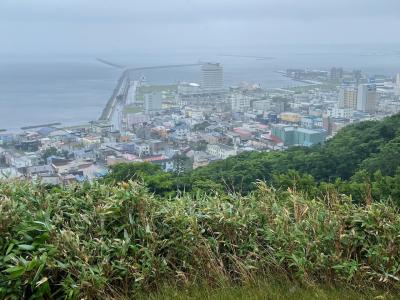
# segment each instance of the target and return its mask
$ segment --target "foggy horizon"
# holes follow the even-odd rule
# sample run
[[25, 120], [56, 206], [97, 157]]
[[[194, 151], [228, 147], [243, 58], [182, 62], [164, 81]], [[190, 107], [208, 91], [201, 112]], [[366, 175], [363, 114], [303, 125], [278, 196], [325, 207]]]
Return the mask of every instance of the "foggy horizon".
[[188, 0], [158, 1], [134, 1], [120, 0], [109, 2], [104, 0], [96, 1], [56, 1], [42, 0], [34, 1], [24, 0], [18, 2], [8, 0], [0, 2], [0, 39], [2, 43], [0, 54], [9, 57], [28, 56], [89, 55], [139, 53], [175, 53], [180, 54], [190, 52], [219, 53], [221, 52], [259, 54], [283, 50], [291, 52], [293, 47], [309, 49], [313, 47], [327, 48], [344, 45], [357, 49], [357, 45], [373, 50], [395, 45], [394, 41], [400, 24], [400, 1], [392, 0], [377, 1], [367, 0], [346, 1], [342, 0], [315, 1], [311, 0], [297, 1], [263, 1], [259, 0], [245, 1], [192, 1]]

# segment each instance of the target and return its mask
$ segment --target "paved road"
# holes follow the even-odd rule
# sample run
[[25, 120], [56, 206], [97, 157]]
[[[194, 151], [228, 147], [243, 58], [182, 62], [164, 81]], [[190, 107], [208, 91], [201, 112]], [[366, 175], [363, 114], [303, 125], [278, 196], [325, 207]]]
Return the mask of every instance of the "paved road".
[[[139, 85], [139, 81], [134, 81], [132, 85], [130, 85], [129, 90], [129, 92], [126, 86], [121, 86], [119, 94], [124, 96], [124, 101], [116, 101], [114, 107], [110, 116], [110, 121], [116, 130], [123, 131], [124, 128], [123, 123], [123, 112], [125, 105], [129, 105], [134, 103], [136, 98], [136, 91]], [[127, 97], [127, 94], [129, 94], [129, 97]], [[130, 83], [126, 83], [127, 85]]]

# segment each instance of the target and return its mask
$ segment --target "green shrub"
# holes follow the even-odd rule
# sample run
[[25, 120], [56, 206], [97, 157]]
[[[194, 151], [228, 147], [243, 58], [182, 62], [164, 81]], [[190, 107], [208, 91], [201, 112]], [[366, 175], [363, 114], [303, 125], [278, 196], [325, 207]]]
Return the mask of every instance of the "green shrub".
[[106, 298], [116, 295], [126, 296], [153, 290], [170, 282], [180, 285], [206, 283], [210, 286], [219, 286], [227, 282], [243, 284], [262, 278], [280, 276], [302, 282], [344, 284], [358, 288], [375, 287], [399, 290], [400, 250], [400, 216], [396, 207], [388, 203], [375, 203], [363, 206], [356, 205], [348, 198], [329, 191], [320, 200], [292, 192], [277, 192], [260, 182], [255, 192], [246, 196], [213, 194], [209, 196], [200, 193], [173, 198], [154, 197], [142, 184], [131, 182], [114, 185], [98, 183], [48, 189], [27, 183], [0, 183], [0, 298], [93, 298]]

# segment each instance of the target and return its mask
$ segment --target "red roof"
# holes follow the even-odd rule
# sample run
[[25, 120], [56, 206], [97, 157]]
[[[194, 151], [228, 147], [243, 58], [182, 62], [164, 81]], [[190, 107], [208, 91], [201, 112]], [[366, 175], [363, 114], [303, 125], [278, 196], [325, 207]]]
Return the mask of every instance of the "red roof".
[[143, 157], [143, 161], [150, 162], [163, 160], [167, 159], [167, 157], [163, 155], [157, 155], [159, 156], [155, 156], [144, 158]]
[[263, 129], [268, 129], [268, 126], [264, 124], [259, 123], [257, 124], [258, 128]]
[[240, 135], [247, 136], [251, 136], [252, 134], [251, 132], [245, 129], [241, 128], [234, 128], [233, 131]]
[[267, 136], [266, 139], [274, 142], [278, 144], [279, 143], [283, 143], [283, 141], [277, 137], [271, 134], [268, 138]]

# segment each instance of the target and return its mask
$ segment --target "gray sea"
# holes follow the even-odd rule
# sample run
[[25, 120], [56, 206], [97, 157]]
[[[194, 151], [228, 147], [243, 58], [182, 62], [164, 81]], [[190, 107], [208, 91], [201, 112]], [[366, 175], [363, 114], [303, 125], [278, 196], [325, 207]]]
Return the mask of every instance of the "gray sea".
[[[93, 57], [59, 57], [34, 59], [28, 58], [9, 59], [5, 57], [0, 57], [0, 128], [15, 131], [21, 127], [46, 123], [59, 122], [65, 125], [81, 124], [98, 118], [110, 95], [122, 71], [100, 63]], [[361, 50], [354, 48], [340, 51], [327, 48], [320, 50], [304, 50], [295, 52], [283, 51], [267, 51], [258, 55], [275, 57], [270, 60], [259, 60], [252, 58], [241, 58], [237, 57], [189, 55], [175, 55], [170, 57], [153, 55], [119, 56], [107, 56], [102, 58], [129, 66], [151, 66], [181, 63], [195, 63], [201, 61], [220, 61], [224, 67], [224, 80], [226, 86], [236, 85], [242, 82], [258, 83], [265, 88], [285, 88], [295, 86], [300, 84], [280, 75], [276, 71], [292, 68], [328, 69], [333, 66], [342, 67], [346, 69], [360, 69], [367, 74], [393, 75], [400, 72], [400, 53], [396, 48], [377, 51], [371, 50]], [[153, 84], [166, 84], [181, 81], [200, 82], [200, 67], [185, 67], [187, 68], [140, 71], [136, 74], [138, 78], [145, 76], [148, 83]], [[230, 52], [222, 54], [238, 54]]]

